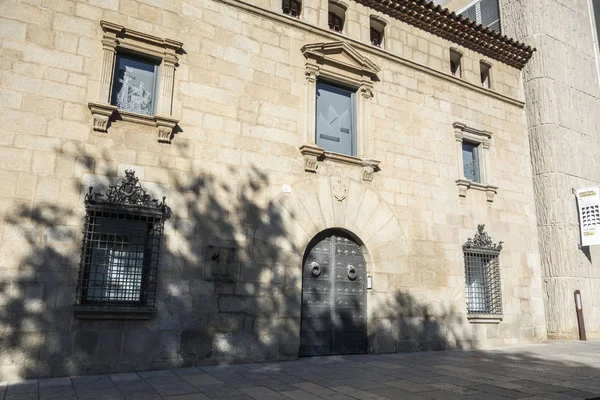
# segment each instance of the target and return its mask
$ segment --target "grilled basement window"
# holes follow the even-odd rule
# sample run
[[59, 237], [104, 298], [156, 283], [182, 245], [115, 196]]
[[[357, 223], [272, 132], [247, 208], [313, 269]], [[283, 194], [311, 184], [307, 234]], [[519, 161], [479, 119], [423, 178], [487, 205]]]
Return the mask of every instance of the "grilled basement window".
[[465, 267], [467, 310], [470, 319], [483, 319], [487, 318], [496, 319], [500, 319], [502, 315], [502, 304], [499, 259], [499, 255], [502, 248], [502, 242], [495, 244], [484, 230], [485, 225], [478, 225], [478, 230], [473, 239], [469, 238], [463, 247]]
[[160, 247], [165, 220], [168, 216], [169, 210], [165, 203], [151, 198], [141, 186], [133, 171], [126, 171], [126, 177], [117, 184], [112, 184], [104, 196], [94, 192], [91, 186], [85, 198], [86, 212], [83, 242], [75, 308], [77, 316], [85, 318], [144, 318], [139, 314], [148, 314], [152, 312], [156, 304], [157, 273]]
[[290, 0], [283, 0], [282, 5], [283, 13], [292, 17], [296, 18], [300, 18], [301, 8], [301, 3], [300, 1]]
[[491, 65], [487, 64], [487, 63], [482, 61], [481, 63], [480, 61], [480, 71], [481, 85], [485, 88], [491, 88]]
[[370, 41], [372, 45], [378, 47], [383, 48], [384, 44], [385, 23], [377, 18], [375, 17], [371, 17], [370, 22]]
[[117, 109], [145, 115], [154, 115], [156, 110], [155, 105], [158, 71], [160, 60], [155, 60], [148, 58], [135, 55], [123, 54], [117, 54], [115, 66], [111, 99], [111, 104], [117, 107]]
[[451, 74], [456, 77], [461, 78], [462, 76], [461, 65], [462, 67], [462, 54], [455, 50], [451, 49], [450, 52], [450, 64]]
[[344, 26], [345, 20], [345, 15], [346, 9], [342, 6], [333, 2], [329, 2], [328, 21], [328, 25], [331, 30], [341, 33], [343, 33]]

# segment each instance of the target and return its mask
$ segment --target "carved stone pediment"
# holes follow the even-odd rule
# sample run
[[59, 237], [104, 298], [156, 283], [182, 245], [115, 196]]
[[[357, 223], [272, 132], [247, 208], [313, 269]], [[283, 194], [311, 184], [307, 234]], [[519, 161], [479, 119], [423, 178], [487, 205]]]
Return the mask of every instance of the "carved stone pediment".
[[351, 45], [343, 41], [334, 41], [336, 42], [308, 44], [302, 47], [302, 53], [307, 59], [307, 64], [311, 64], [316, 65], [320, 73], [322, 69], [328, 71], [322, 66], [327, 66], [339, 70], [343, 70], [355, 75], [366, 77], [376, 80], [376, 76], [380, 69], [378, 66], [358, 51]]

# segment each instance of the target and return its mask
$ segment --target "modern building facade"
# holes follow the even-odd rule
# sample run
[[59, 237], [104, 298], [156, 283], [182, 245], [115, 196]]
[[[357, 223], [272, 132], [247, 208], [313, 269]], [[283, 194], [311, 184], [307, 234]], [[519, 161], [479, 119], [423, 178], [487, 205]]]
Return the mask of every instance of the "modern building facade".
[[399, 1], [387, 5], [364, 1], [136, 1], [122, 0], [79, 2], [49, 0], [27, 3], [10, 0], [0, 4], [1, 177], [0, 310], [0, 376], [4, 378], [142, 370], [185, 365], [291, 359], [306, 355], [409, 351], [540, 342], [547, 338], [532, 162], [521, 71], [533, 53], [531, 48], [424, 1]]

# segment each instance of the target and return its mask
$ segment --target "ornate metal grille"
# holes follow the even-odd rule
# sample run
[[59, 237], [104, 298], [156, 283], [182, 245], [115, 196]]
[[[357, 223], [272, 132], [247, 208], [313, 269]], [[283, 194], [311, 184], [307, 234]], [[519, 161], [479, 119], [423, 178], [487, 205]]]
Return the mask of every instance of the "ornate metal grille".
[[502, 314], [502, 306], [501, 287], [499, 263], [499, 254], [502, 249], [502, 241], [497, 244], [493, 243], [490, 237], [484, 230], [485, 225], [478, 225], [478, 230], [473, 239], [469, 238], [463, 246], [465, 265], [467, 308], [469, 314]]
[[154, 307], [157, 282], [157, 275], [160, 247], [165, 220], [170, 216], [170, 211], [163, 198], [162, 202], [151, 198], [139, 183], [134, 171], [126, 171], [126, 177], [117, 184], [111, 184], [105, 195], [94, 193], [91, 186], [85, 198], [86, 212], [76, 303], [82, 305], [138, 306]]

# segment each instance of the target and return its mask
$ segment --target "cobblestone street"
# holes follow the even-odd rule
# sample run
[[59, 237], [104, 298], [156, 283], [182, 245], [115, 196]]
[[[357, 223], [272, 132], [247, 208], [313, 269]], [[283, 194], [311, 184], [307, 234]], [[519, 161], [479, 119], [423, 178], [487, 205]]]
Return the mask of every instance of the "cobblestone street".
[[202, 367], [144, 372], [29, 380], [18, 382], [0, 383], [0, 392], [5, 400], [54, 399], [104, 400], [113, 399], [144, 399], [196, 400], [219, 399], [248, 400], [282, 400], [421, 399], [593, 399], [600, 398], [600, 341], [566, 342], [557, 341], [541, 345], [518, 346], [482, 351], [466, 351], [456, 350], [440, 352], [376, 355], [339, 356], [307, 358], [289, 362]]

